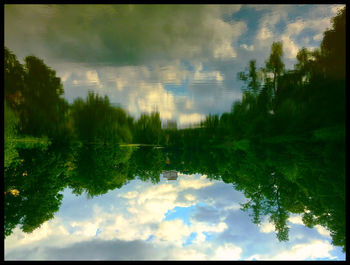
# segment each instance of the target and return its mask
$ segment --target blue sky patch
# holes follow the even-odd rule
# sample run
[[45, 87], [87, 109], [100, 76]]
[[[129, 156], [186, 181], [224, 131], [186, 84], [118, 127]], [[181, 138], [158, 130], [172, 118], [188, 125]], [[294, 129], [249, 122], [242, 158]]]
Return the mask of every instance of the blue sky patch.
[[152, 241], [155, 237], [154, 235], [150, 235], [146, 240], [146, 242]]
[[197, 233], [193, 232], [192, 232], [186, 240], [182, 245], [182, 246], [186, 246], [192, 244], [193, 240], [195, 240], [197, 236]]
[[190, 213], [194, 210], [195, 206], [192, 206], [188, 207], [176, 207], [168, 211], [164, 220], [172, 220], [179, 219], [183, 220], [184, 224], [189, 225], [191, 224], [190, 219]]

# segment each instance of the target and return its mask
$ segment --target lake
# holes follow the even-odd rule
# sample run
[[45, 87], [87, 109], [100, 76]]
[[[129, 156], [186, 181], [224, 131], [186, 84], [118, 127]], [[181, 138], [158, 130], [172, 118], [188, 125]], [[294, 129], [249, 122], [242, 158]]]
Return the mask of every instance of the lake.
[[36, 146], [18, 148], [18, 163], [5, 169], [5, 234], [5, 260], [158, 260], [222, 260], [308, 259], [322, 250], [323, 259], [344, 259], [345, 255], [341, 250], [341, 243], [345, 236], [345, 193], [344, 186], [329, 185], [329, 181], [340, 184], [344, 180], [342, 175], [329, 175], [329, 168], [322, 168], [314, 150], [298, 149], [298, 144], [289, 145], [285, 143], [282, 150], [278, 143], [273, 145], [259, 144], [245, 148], [205, 145], [200, 149], [164, 148], [94, 144], [46, 145], [41, 143]]

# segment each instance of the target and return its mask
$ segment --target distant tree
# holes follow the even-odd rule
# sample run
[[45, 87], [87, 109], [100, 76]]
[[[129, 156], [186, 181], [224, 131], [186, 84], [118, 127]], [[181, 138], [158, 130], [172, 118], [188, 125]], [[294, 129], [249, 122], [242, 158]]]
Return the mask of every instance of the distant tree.
[[15, 112], [8, 106], [6, 99], [5, 98], [4, 107], [4, 167], [8, 167], [17, 157], [18, 159], [18, 153], [16, 149], [16, 139], [18, 136], [18, 125], [19, 119]]
[[56, 76], [56, 72], [45, 65], [42, 60], [34, 56], [27, 56], [25, 59], [25, 72], [26, 72], [24, 80], [25, 84], [24, 95], [24, 109], [22, 113], [23, 133], [39, 136], [46, 135], [51, 137], [62, 131], [65, 121], [65, 114], [68, 108], [68, 103], [61, 97], [64, 92], [60, 78]]
[[90, 198], [96, 196], [104, 194], [111, 190], [122, 187], [130, 178], [131, 173], [129, 161], [133, 151], [131, 148], [122, 148], [117, 144], [109, 143], [108, 145], [84, 143], [81, 147], [76, 150], [73, 160], [71, 162], [71, 169], [68, 174], [69, 176], [69, 181], [68, 186], [73, 189], [73, 193], [79, 195], [85, 192]]
[[283, 47], [282, 42], [273, 42], [272, 46], [271, 47], [271, 53], [268, 60], [266, 62], [266, 68], [267, 70], [272, 72], [273, 74], [273, 88], [274, 94], [276, 93], [277, 89], [277, 82], [278, 78], [283, 72], [284, 68], [284, 64], [282, 60], [283, 54]]
[[134, 126], [134, 136], [135, 140], [137, 143], [146, 144], [159, 144], [161, 140], [163, 135], [162, 134], [161, 122], [159, 112], [154, 112], [150, 114], [143, 113], [137, 121]]
[[71, 107], [71, 115], [72, 117], [74, 130], [78, 138], [83, 141], [88, 141], [92, 142], [96, 141], [109, 142], [131, 142], [132, 136], [129, 127], [129, 122], [125, 111], [118, 107], [112, 107], [107, 96], [102, 97], [90, 91], [85, 101], [81, 98], [75, 99]]
[[239, 72], [238, 75], [238, 79], [247, 83], [249, 83], [247, 85], [248, 91], [251, 91], [255, 97], [257, 95], [259, 91], [260, 83], [259, 78], [259, 74], [257, 71], [256, 65], [256, 61], [255, 60], [251, 60], [250, 62], [249, 60], [249, 66], [248, 73], [246, 72]]
[[331, 77], [343, 80], [345, 80], [346, 41], [346, 8], [344, 7], [338, 11], [338, 14], [331, 19], [332, 24], [332, 28], [325, 31], [324, 36], [321, 43], [321, 52], [324, 57], [324, 67]]
[[15, 110], [15, 108], [17, 112], [19, 107], [23, 102], [24, 100], [23, 96], [24, 90], [24, 80], [25, 72], [22, 64], [18, 61], [16, 56], [6, 47], [4, 49], [4, 91], [5, 99], [10, 107]]

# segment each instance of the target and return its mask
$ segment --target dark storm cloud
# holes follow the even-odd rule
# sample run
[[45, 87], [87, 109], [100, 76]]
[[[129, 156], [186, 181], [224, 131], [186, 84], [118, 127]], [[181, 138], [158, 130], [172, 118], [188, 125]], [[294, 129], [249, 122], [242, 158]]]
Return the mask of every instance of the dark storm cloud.
[[47, 247], [27, 249], [20, 249], [9, 252], [6, 256], [6, 260], [16, 259], [25, 260], [80, 260], [135, 260], [154, 259], [158, 259], [162, 257], [162, 253], [153, 247], [153, 246], [142, 241], [131, 241], [129, 242], [117, 240], [110, 241], [92, 240], [93, 241], [82, 242], [63, 247]]
[[[45, 5], [5, 5], [5, 44], [11, 49], [23, 54], [34, 53], [41, 56], [70, 61], [98, 64], [130, 65], [137, 64], [152, 59], [163, 60], [183, 58], [191, 58], [195, 56], [212, 54], [212, 50], [223, 45], [226, 41], [226, 36], [231, 43], [233, 37], [244, 29], [244, 24], [239, 24], [237, 28], [232, 24], [221, 23], [219, 19], [223, 13], [238, 11], [239, 6], [222, 7], [218, 6], [190, 5]], [[231, 29], [232, 25], [235, 32], [223, 32]]]

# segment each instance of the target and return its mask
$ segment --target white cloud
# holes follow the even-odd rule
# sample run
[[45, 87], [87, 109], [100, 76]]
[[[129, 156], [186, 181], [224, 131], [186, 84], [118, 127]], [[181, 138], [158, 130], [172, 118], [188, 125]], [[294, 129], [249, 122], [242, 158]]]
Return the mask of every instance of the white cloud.
[[217, 248], [214, 255], [211, 259], [214, 260], [239, 260], [241, 257], [242, 249], [232, 244], [224, 244], [224, 245]]
[[242, 44], [239, 46], [246, 50], [251, 51], [255, 50], [254, 49], [254, 45], [247, 46], [249, 45], [246, 44]]
[[185, 225], [181, 219], [177, 219], [173, 220], [160, 222], [159, 228], [155, 233], [156, 238], [162, 241], [167, 241], [175, 244], [176, 245], [181, 246], [185, 239], [185, 237], [188, 237], [191, 233], [191, 229], [186, 225]]
[[285, 20], [287, 16], [287, 10], [282, 6], [275, 6], [271, 8], [271, 5], [269, 11], [260, 19], [259, 24], [259, 28], [258, 32], [256, 36], [256, 43], [260, 45], [258, 46], [262, 46], [266, 45], [267, 40], [271, 40], [274, 36], [273, 32], [275, 31], [275, 25], [281, 20]]
[[218, 71], [203, 71], [203, 67], [202, 62], [195, 67], [195, 70], [193, 76], [193, 81], [196, 82], [207, 82], [210, 80], [215, 80], [219, 82], [217, 83], [221, 83], [222, 82], [224, 78], [222, 74]]
[[313, 40], [320, 41], [323, 37], [323, 33], [319, 33], [319, 34], [314, 35]]
[[215, 47], [214, 52], [214, 58], [216, 59], [229, 60], [236, 57], [237, 55], [236, 51], [233, 48], [230, 41], [225, 41]]
[[330, 231], [323, 227], [319, 225], [315, 225], [315, 227], [320, 234], [329, 238], [331, 238], [331, 236]]
[[281, 39], [283, 46], [283, 48], [285, 55], [288, 59], [292, 59], [296, 58], [296, 56], [299, 50], [299, 48], [294, 42], [291, 38], [285, 35], [283, 35], [282, 34]]
[[298, 35], [305, 27], [306, 26], [304, 21], [300, 19], [297, 20], [297, 21], [287, 24], [285, 31], [285, 34], [288, 36], [294, 35]]
[[171, 260], [206, 260], [207, 258], [207, 256], [205, 252], [204, 254], [202, 249], [202, 251], [198, 250], [185, 248], [181, 247], [181, 248], [176, 249], [172, 254]]
[[175, 111], [174, 95], [172, 93], [168, 93], [164, 88], [162, 84], [158, 83], [159, 84], [148, 84], [143, 82], [139, 84], [139, 90], [140, 92], [136, 98], [129, 98], [129, 105], [133, 105], [136, 104], [139, 111], [149, 113], [153, 111], [158, 110], [160, 114], [161, 119], [172, 119]]
[[190, 194], [185, 194], [184, 196], [186, 200], [191, 201], [195, 201], [196, 199], [196, 197], [194, 195]]
[[224, 22], [223, 20], [215, 18], [207, 21], [208, 24], [212, 25], [214, 29], [217, 33], [212, 36], [213, 44], [212, 42], [213, 58], [221, 60], [231, 60], [237, 56], [237, 54], [233, 46], [236, 42], [239, 36], [243, 34], [247, 30], [247, 26], [245, 22], [241, 21], [237, 22]]
[[289, 216], [288, 221], [295, 224], [299, 224], [303, 225], [302, 217], [299, 215], [295, 215], [290, 217]]
[[98, 77], [98, 72], [97, 74], [96, 70], [90, 70], [92, 71], [87, 71], [86, 74], [86, 78], [88, 83], [96, 83], [98, 86], [100, 83], [100, 81]]
[[205, 177], [203, 178], [195, 179], [181, 178], [179, 181], [179, 186], [183, 189], [193, 188], [194, 189], [200, 189], [204, 187], [210, 186], [214, 184], [214, 182], [207, 182], [209, 181], [205, 179]]
[[247, 260], [286, 260], [290, 261], [295, 260], [314, 260], [319, 258], [330, 259], [334, 259], [337, 257], [332, 256], [330, 252], [335, 248], [327, 241], [318, 240], [314, 240], [308, 243], [295, 244], [288, 250], [281, 251], [281, 252], [274, 255], [262, 254], [263, 255], [258, 254], [250, 256]]
[[307, 244], [298, 244], [293, 246], [290, 250], [286, 251], [284, 251], [270, 258], [273, 260], [301, 260], [321, 258], [333, 258], [333, 257], [329, 252], [333, 250], [333, 246], [327, 241], [315, 240]]
[[270, 30], [265, 26], [263, 26], [259, 31], [256, 38], [260, 41], [264, 41], [273, 37], [273, 35], [271, 31], [272, 30]]
[[119, 194], [116, 196], [128, 199], [132, 199], [137, 197], [139, 194], [137, 191], [130, 191], [125, 194], [123, 193], [121, 194]]
[[275, 228], [273, 224], [269, 222], [264, 222], [266, 223], [261, 224], [260, 229], [261, 232], [266, 233], [270, 233], [275, 231]]
[[205, 115], [197, 113], [193, 113], [191, 114], [180, 114], [179, 119], [179, 121], [180, 125], [191, 124], [196, 124], [205, 119]]

